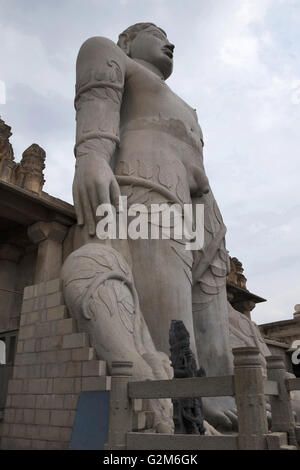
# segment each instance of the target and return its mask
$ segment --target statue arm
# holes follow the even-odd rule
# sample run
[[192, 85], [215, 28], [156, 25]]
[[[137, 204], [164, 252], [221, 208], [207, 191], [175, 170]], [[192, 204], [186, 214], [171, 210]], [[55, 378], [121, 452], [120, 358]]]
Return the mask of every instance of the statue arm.
[[89, 233], [92, 237], [95, 233], [95, 216], [98, 205], [102, 203], [109, 203], [116, 204], [119, 196], [119, 189], [116, 179], [110, 166], [111, 159], [119, 142], [119, 133], [120, 111], [125, 79], [126, 56], [116, 44], [106, 38], [96, 37], [86, 41], [79, 51], [76, 68], [76, 91], [75, 104], [77, 125], [76, 130], [76, 144], [75, 148], [76, 166], [73, 187], [74, 202], [79, 226], [87, 224]]

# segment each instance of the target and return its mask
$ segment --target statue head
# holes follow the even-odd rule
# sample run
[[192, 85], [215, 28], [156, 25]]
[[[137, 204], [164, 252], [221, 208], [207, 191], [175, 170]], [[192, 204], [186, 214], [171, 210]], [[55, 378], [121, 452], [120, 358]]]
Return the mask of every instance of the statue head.
[[173, 68], [173, 57], [174, 45], [169, 42], [166, 34], [163, 30], [152, 23], [138, 23], [132, 26], [131, 26], [119, 35], [118, 45], [127, 55], [133, 59], [142, 60], [155, 66], [163, 75], [164, 79], [166, 79], [171, 75]]

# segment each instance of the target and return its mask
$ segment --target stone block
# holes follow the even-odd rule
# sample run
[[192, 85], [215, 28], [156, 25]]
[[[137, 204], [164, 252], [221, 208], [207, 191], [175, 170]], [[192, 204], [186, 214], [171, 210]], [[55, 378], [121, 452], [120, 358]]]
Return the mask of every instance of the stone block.
[[26, 438], [27, 434], [26, 436], [27, 429], [25, 424], [15, 424], [17, 423], [10, 425], [9, 436], [11, 437], [22, 438]]
[[29, 439], [24, 439], [6, 438], [2, 438], [1, 446], [3, 449], [10, 450], [28, 450], [32, 449], [31, 444], [32, 446], [32, 441]]
[[63, 293], [61, 292], [57, 292], [46, 296], [46, 308], [51, 308], [62, 305], [64, 304]]
[[13, 395], [11, 396], [12, 400], [12, 405], [10, 405], [14, 408], [34, 408], [36, 399], [35, 395], [30, 395], [16, 394], [18, 395]]
[[41, 366], [39, 365], [26, 365], [22, 366], [15, 366], [14, 369], [14, 378], [18, 379], [22, 379], [37, 378], [41, 377]]
[[92, 361], [87, 361], [83, 362], [82, 367], [82, 375], [85, 376], [105, 376], [107, 371], [106, 370], [106, 363], [105, 361], [95, 360], [90, 360]]
[[64, 427], [72, 427], [74, 423], [75, 415], [75, 411], [67, 410], [53, 410], [55, 411], [51, 411], [51, 413], [50, 424], [55, 426]]
[[82, 392], [93, 391], [101, 391], [110, 390], [111, 382], [111, 377], [107, 376], [104, 376], [100, 377], [83, 377], [82, 380]]
[[48, 425], [50, 422], [50, 412], [49, 410], [41, 409], [37, 409], [35, 413], [35, 424], [42, 425]]
[[23, 380], [16, 379], [12, 379], [9, 381], [8, 388], [8, 393], [11, 394], [21, 394], [23, 391]]
[[28, 352], [35, 352], [36, 344], [36, 340], [34, 339], [28, 339], [24, 341], [23, 348], [23, 352], [27, 353]]
[[66, 363], [65, 374], [66, 377], [77, 377], [81, 378], [82, 372], [82, 363], [77, 361], [78, 362], [74, 362]]
[[47, 364], [46, 367], [46, 374], [45, 372], [46, 377], [51, 378], [49, 377], [53, 378], [64, 377], [65, 375], [66, 363], [62, 364], [55, 363], [53, 364]]
[[17, 348], [16, 352], [18, 353], [22, 353], [23, 352], [23, 348], [24, 342], [20, 340], [19, 340], [17, 344]]
[[35, 439], [35, 440], [32, 441], [32, 450], [47, 450], [47, 441]]
[[46, 446], [46, 450], [68, 450], [69, 448], [69, 441], [64, 442], [52, 441], [47, 441]]
[[34, 297], [34, 286], [28, 286], [24, 288], [23, 295], [23, 300], [27, 300], [33, 297]]
[[68, 349], [83, 348], [88, 346], [89, 344], [88, 335], [85, 333], [76, 333], [69, 335], [65, 335], [63, 338], [63, 347], [64, 349]]
[[27, 381], [27, 393], [32, 394], [46, 394], [48, 391], [48, 379], [44, 378], [39, 378], [37, 379], [32, 379]]
[[31, 364], [35, 364], [37, 361], [37, 357], [36, 353], [17, 353], [15, 359], [15, 365], [19, 365], [21, 366]]
[[4, 412], [4, 421], [7, 423], [13, 423], [15, 419], [15, 416], [16, 410], [10, 408], [6, 408]]
[[11, 407], [12, 405], [12, 399], [11, 395], [8, 395], [6, 401], [6, 407]]
[[57, 292], [62, 291], [62, 280], [60, 279], [52, 279], [54, 280], [47, 281], [45, 284], [45, 294], [47, 295], [52, 294]]
[[58, 352], [56, 351], [42, 351], [44, 352], [36, 353], [36, 362], [40, 364], [45, 364], [56, 363], [58, 359]]
[[62, 363], [73, 360], [72, 359], [72, 351], [70, 350], [60, 350], [56, 352], [56, 359], [57, 363]]
[[67, 309], [65, 305], [61, 305], [47, 309], [46, 313], [46, 317], [47, 321], [60, 320], [62, 320], [66, 318], [67, 316]]
[[76, 323], [74, 319], [70, 318], [66, 319], [60, 320], [56, 322], [56, 333], [59, 335], [69, 335], [75, 332], [76, 332]]
[[61, 441], [65, 442], [70, 440], [72, 432], [72, 428], [65, 427], [51, 426], [40, 426], [40, 437], [42, 440], [53, 441]]
[[30, 298], [31, 299], [24, 300], [22, 304], [21, 313], [22, 314], [24, 314], [35, 311], [34, 310], [34, 306], [35, 304], [34, 299]]
[[68, 394], [64, 396], [64, 403], [63, 408], [65, 409], [76, 410], [79, 397], [79, 395], [77, 394]]
[[34, 325], [38, 322], [40, 321], [40, 313], [37, 311], [29, 313], [24, 316], [26, 325]]
[[52, 395], [37, 395], [36, 398], [36, 408], [39, 409], [45, 409], [49, 410], [58, 409], [63, 409], [64, 405], [64, 395], [50, 394]]
[[55, 394], [57, 394], [72, 393], [74, 390], [74, 379], [72, 378], [54, 378], [53, 381], [53, 390]]
[[7, 436], [9, 435], [12, 424], [6, 423], [2, 423], [2, 436]]
[[33, 409], [24, 409], [24, 423], [27, 424], [33, 424], [35, 421], [35, 410]]
[[61, 427], [59, 431], [59, 440], [65, 442], [69, 443], [71, 438], [72, 432], [72, 427]]
[[45, 351], [60, 350], [62, 347], [62, 336], [49, 336], [51, 337], [42, 338], [41, 343], [41, 351]]
[[23, 424], [24, 420], [24, 413], [23, 409], [16, 409], [15, 418], [15, 423], [19, 424]]
[[74, 381], [74, 393], [81, 393], [82, 389], [82, 379], [80, 376], [79, 378], [75, 378]]
[[89, 361], [93, 359], [94, 359], [95, 353], [93, 348], [89, 347], [84, 347], [86, 348], [77, 348], [73, 350], [72, 351], [72, 360], [75, 361]]
[[18, 338], [22, 340], [23, 338], [23, 340], [27, 339], [32, 338], [35, 336], [35, 326], [33, 325], [29, 326], [22, 326], [19, 331], [19, 335]]
[[43, 322], [36, 326], [36, 330], [35, 335], [36, 338], [40, 338], [52, 336], [53, 333], [55, 329], [55, 324], [54, 326], [53, 322]]

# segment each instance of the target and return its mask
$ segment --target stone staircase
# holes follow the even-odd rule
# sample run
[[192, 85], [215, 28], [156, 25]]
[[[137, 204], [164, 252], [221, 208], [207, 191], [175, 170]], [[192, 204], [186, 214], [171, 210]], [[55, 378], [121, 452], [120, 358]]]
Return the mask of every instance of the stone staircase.
[[[106, 373], [106, 362], [97, 359], [95, 351], [90, 345], [87, 334], [78, 332], [75, 320], [70, 317], [64, 304], [61, 279], [57, 279], [24, 288], [24, 292], [13, 377], [9, 382], [6, 404], [3, 420], [0, 424], [0, 449], [7, 449], [61, 450], [69, 448], [79, 397], [84, 392], [109, 390], [111, 379]], [[134, 400], [133, 428], [137, 431], [153, 432], [153, 413], [149, 410], [147, 400]]]
[[68, 314], [63, 298], [61, 281], [57, 279], [25, 288], [24, 293], [13, 378], [9, 381], [7, 398], [3, 421], [0, 426], [1, 449], [68, 449], [70, 442], [79, 396], [85, 391], [110, 390], [110, 377], [106, 375], [106, 362], [97, 359], [94, 349], [89, 345], [89, 339], [85, 333], [78, 332], [76, 323]]

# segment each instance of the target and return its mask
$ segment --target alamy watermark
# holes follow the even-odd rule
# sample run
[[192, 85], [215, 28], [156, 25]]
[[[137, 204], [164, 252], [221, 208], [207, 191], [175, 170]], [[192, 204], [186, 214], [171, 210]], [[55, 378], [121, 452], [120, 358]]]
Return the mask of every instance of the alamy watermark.
[[0, 105], [6, 104], [6, 89], [5, 84], [1, 79], [0, 81]]
[[299, 365], [300, 363], [300, 340], [295, 340], [292, 344], [292, 349], [296, 349], [295, 350], [292, 355], [292, 363], [295, 365]]
[[129, 238], [133, 240], [142, 239], [146, 240], [171, 239], [181, 241], [185, 246], [185, 250], [201, 250], [204, 245], [204, 204], [173, 204], [161, 203], [148, 206], [139, 203], [133, 204], [128, 208], [127, 197], [122, 195], [119, 199], [119, 211], [112, 204], [103, 204], [99, 205], [96, 212], [96, 216], [101, 218], [97, 224], [96, 229], [96, 234], [98, 238], [102, 240], [111, 239], [119, 239], [123, 240]]

